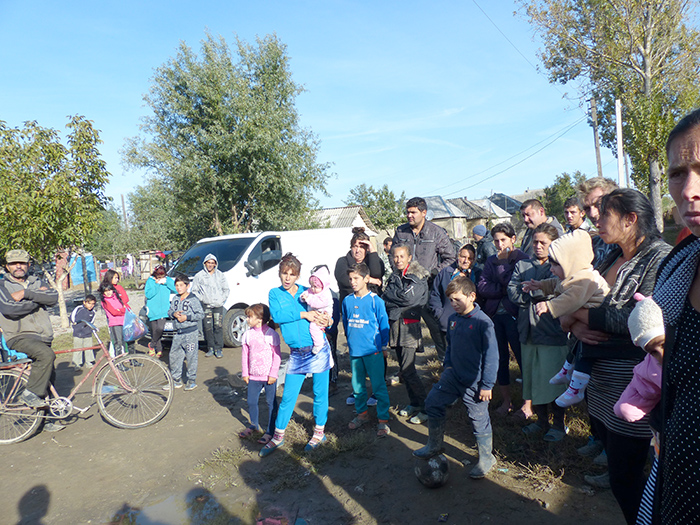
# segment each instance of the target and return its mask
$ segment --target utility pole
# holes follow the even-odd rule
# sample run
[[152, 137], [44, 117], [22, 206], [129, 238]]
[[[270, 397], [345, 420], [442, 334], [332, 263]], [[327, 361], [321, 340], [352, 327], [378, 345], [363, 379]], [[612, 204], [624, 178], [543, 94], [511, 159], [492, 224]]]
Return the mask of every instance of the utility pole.
[[128, 233], [129, 229], [129, 226], [128, 226], [126, 210], [125, 203], [124, 195], [122, 194], [121, 193], [121, 197], [123, 212], [123, 217], [124, 221], [125, 229]]
[[615, 104], [616, 124], [617, 146], [618, 181], [618, 184], [620, 188], [626, 187], [624, 183], [625, 182], [624, 159], [623, 141], [622, 132], [622, 126], [621, 103], [619, 99], [616, 99]]
[[598, 177], [603, 177], [602, 164], [601, 159], [600, 146], [600, 142], [598, 128], [597, 110], [595, 97], [590, 99], [591, 111], [591, 116], [593, 128], [595, 147], [596, 158]]

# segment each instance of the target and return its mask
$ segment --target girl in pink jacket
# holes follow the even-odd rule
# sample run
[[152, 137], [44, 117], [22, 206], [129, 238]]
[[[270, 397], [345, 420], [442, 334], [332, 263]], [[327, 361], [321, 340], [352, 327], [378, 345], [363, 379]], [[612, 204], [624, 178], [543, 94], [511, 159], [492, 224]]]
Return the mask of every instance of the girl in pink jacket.
[[264, 387], [269, 415], [265, 433], [257, 442], [266, 445], [272, 438], [274, 432], [277, 409], [276, 386], [281, 359], [279, 334], [269, 326], [270, 318], [270, 312], [268, 306], [261, 304], [254, 304], [246, 309], [245, 313], [247, 317], [248, 329], [242, 337], [242, 378], [248, 385], [248, 393], [247, 397], [250, 425], [238, 434], [240, 438], [247, 438], [259, 430], [259, 417], [258, 402], [260, 394]]

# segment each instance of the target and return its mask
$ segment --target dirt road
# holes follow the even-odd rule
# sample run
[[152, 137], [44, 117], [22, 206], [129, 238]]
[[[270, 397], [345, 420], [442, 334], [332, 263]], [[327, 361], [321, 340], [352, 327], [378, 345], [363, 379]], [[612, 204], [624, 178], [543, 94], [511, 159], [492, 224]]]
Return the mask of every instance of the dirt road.
[[[566, 466], [562, 480], [538, 471], [534, 464], [529, 471], [523, 458], [545, 459], [552, 464], [564, 464], [584, 438], [570, 438], [554, 446], [521, 439], [520, 422], [494, 419], [495, 441], [500, 461], [497, 469], [483, 481], [471, 481], [467, 475], [476, 456], [469, 426], [461, 409], [452, 409], [448, 424], [446, 444], [451, 466], [450, 481], [441, 489], [427, 490], [414, 478], [411, 451], [425, 443], [426, 428], [393, 418], [391, 437], [377, 441], [371, 427], [353, 432], [346, 429], [354, 410], [344, 402], [351, 389], [347, 372], [341, 375], [339, 393], [332, 397], [327, 431], [331, 434], [328, 450], [306, 457], [301, 450], [312, 428], [310, 385], [305, 385], [285, 447], [262, 461], [257, 455], [260, 446], [253, 441], [242, 441], [236, 436], [247, 420], [245, 393], [235, 378], [240, 369], [240, 352], [225, 348], [223, 359], [199, 357], [198, 388], [190, 393], [177, 389], [170, 413], [157, 424], [141, 430], [120, 430], [102, 421], [96, 406], [58, 433], [40, 433], [25, 442], [0, 448], [0, 492], [3, 501], [0, 524], [31, 523], [60, 524], [101, 523], [177, 524], [182, 523], [254, 523], [258, 515], [269, 520], [263, 523], [293, 523], [300, 517], [310, 524], [437, 523], [442, 517], [447, 524], [541, 524], [570, 522], [601, 525], [623, 523], [622, 516], [609, 490], [597, 493], [583, 486], [580, 471], [589, 467], [576, 464], [574, 473]], [[60, 357], [57, 368], [59, 392], [66, 393], [77, 381], [67, 356]], [[405, 389], [401, 386], [389, 388], [393, 406], [405, 403]], [[90, 403], [89, 394], [79, 395], [75, 404], [82, 407]], [[428, 359], [422, 355], [419, 360], [425, 378]], [[342, 357], [341, 368], [349, 370], [347, 358]]]

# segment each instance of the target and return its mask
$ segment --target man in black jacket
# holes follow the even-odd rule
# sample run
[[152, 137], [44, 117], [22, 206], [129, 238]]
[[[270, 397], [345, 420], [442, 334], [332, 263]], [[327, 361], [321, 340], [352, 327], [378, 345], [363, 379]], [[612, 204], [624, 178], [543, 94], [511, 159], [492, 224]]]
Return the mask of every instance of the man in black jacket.
[[[414, 197], [406, 202], [406, 213], [408, 222], [396, 228], [393, 240], [393, 245], [407, 245], [413, 258], [430, 273], [429, 287], [432, 287], [432, 281], [441, 269], [452, 264], [456, 259], [454, 247], [444, 229], [426, 220], [427, 206], [425, 199], [418, 197]], [[428, 327], [440, 361], [444, 359], [446, 344], [439, 323], [435, 318], [427, 303], [422, 309], [422, 317]]]

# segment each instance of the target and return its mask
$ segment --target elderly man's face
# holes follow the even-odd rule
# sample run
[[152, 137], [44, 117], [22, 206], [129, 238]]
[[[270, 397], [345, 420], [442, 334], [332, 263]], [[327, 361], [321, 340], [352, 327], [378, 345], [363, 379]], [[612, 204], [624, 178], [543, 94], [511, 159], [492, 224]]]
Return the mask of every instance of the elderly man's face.
[[20, 280], [24, 280], [26, 278], [28, 270], [28, 263], [22, 262], [14, 262], [6, 264], [6, 267], [9, 274], [16, 279]]
[[675, 138], [670, 144], [668, 157], [669, 165], [668, 173], [669, 191], [675, 202], [682, 220], [695, 236], [700, 235], [700, 127], [696, 126], [686, 133]]
[[524, 222], [529, 229], [534, 229], [538, 226], [546, 221], [546, 217], [545, 212], [543, 208], [535, 208], [532, 206], [528, 206], [521, 212], [523, 217]]
[[584, 212], [597, 228], [600, 218], [600, 210], [599, 208], [601, 199], [607, 193], [600, 187], [596, 187], [583, 197]]

